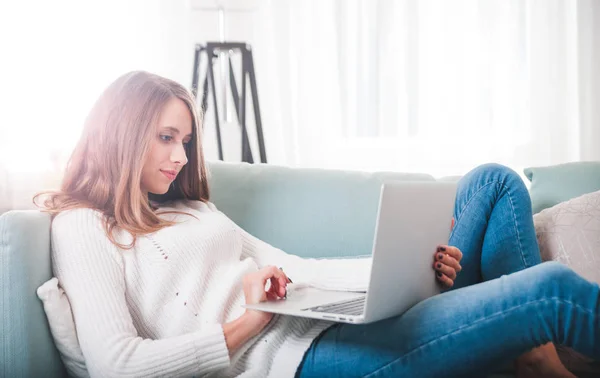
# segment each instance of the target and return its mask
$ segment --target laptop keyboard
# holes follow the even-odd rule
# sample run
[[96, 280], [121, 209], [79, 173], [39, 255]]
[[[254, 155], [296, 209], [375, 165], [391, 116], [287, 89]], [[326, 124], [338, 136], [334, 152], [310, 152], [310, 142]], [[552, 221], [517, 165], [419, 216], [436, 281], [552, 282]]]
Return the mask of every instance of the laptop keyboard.
[[322, 305], [304, 309], [305, 311], [308, 310], [315, 312], [319, 312], [335, 314], [348, 315], [362, 315], [364, 311], [365, 301], [366, 296], [361, 297], [345, 301], [330, 304]]

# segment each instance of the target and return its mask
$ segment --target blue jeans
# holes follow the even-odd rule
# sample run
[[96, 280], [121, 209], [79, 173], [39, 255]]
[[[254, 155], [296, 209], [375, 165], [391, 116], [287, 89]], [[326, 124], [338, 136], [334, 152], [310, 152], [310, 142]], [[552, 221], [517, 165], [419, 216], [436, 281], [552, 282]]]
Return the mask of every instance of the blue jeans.
[[462, 270], [453, 289], [419, 303], [402, 315], [366, 325], [337, 324], [324, 331], [309, 348], [297, 373], [299, 378], [318, 377], [457, 377], [484, 376], [528, 350], [551, 341], [571, 347], [588, 356], [600, 358], [600, 287], [582, 278], [565, 266], [554, 262], [541, 263], [532, 217], [530, 197], [520, 177], [514, 171], [499, 165], [491, 164], [479, 167], [467, 174], [459, 183], [454, 214], [455, 222], [449, 243], [463, 251]]

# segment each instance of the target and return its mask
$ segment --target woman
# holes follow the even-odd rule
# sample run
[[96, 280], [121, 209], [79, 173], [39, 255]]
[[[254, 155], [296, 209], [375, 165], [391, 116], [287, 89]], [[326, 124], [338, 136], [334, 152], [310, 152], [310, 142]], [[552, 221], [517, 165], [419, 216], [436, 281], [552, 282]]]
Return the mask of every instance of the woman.
[[453, 289], [418, 304], [403, 315], [367, 325], [346, 325], [245, 310], [242, 305], [286, 296], [287, 274], [295, 280], [333, 289], [363, 288], [368, 278], [370, 259], [334, 260], [301, 259], [278, 250], [244, 232], [209, 202], [206, 168], [202, 152], [200, 121], [190, 92], [173, 81], [143, 72], [131, 72], [117, 79], [104, 92], [88, 115], [83, 134], [70, 159], [60, 191], [50, 194], [43, 205], [52, 215], [53, 269], [70, 300], [81, 346], [91, 376], [188, 376], [192, 375], [297, 377], [414, 377], [463, 376], [487, 372], [514, 358], [521, 376], [572, 377], [560, 362], [551, 341], [568, 345], [587, 355], [600, 358], [599, 288], [557, 263], [540, 264], [528, 193], [516, 173], [497, 165], [482, 166], [466, 175], [459, 184], [450, 245], [437, 247], [431, 264], [439, 282]]

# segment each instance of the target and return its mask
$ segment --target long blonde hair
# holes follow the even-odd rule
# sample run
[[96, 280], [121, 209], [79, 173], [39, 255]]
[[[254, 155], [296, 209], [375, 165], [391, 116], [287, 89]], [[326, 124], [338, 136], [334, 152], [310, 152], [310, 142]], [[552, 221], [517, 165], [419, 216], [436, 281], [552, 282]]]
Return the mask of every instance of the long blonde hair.
[[[174, 223], [158, 217], [148, 200], [161, 202], [178, 199], [209, 201], [206, 169], [202, 149], [200, 124], [201, 120], [191, 93], [177, 82], [144, 71], [134, 71], [121, 76], [108, 86], [96, 102], [86, 119], [81, 137], [70, 158], [59, 191], [37, 193], [33, 200], [36, 205], [39, 195], [47, 195], [41, 210], [51, 213], [53, 217], [63, 211], [79, 208], [90, 208], [100, 211], [104, 217], [104, 227], [108, 237], [116, 245], [127, 250], [134, 246], [137, 236], [155, 232]], [[186, 148], [187, 162], [168, 191], [162, 195], [145, 196], [141, 188], [141, 172], [150, 148], [151, 141], [156, 135], [156, 126], [161, 112], [167, 102], [176, 97], [186, 104], [192, 116], [192, 137]], [[125, 245], [117, 242], [114, 235], [115, 227], [128, 232], [134, 237], [132, 243]]]

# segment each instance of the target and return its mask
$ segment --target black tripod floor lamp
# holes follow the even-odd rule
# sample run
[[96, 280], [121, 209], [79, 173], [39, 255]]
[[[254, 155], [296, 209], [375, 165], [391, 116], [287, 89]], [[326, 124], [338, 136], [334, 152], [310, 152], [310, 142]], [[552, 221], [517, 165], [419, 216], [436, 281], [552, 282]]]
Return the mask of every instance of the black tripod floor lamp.
[[[246, 43], [224, 42], [209, 42], [204, 44], [197, 44], [195, 49], [192, 85], [192, 93], [197, 96], [200, 77], [200, 67], [202, 60], [206, 58], [206, 70], [201, 91], [201, 109], [204, 114], [208, 111], [209, 97], [211, 97], [214, 113], [218, 153], [219, 160], [224, 160], [220, 120], [215, 81], [215, 75], [213, 66], [220, 59], [227, 58], [230, 88], [237, 117], [237, 122], [241, 129], [241, 157], [243, 162], [254, 163], [254, 159], [248, 135], [246, 113], [247, 83], [249, 81], [259, 153], [261, 163], [267, 163], [265, 147], [255, 74], [252, 51], [250, 46]], [[241, 54], [241, 93], [239, 91], [230, 54]]]

